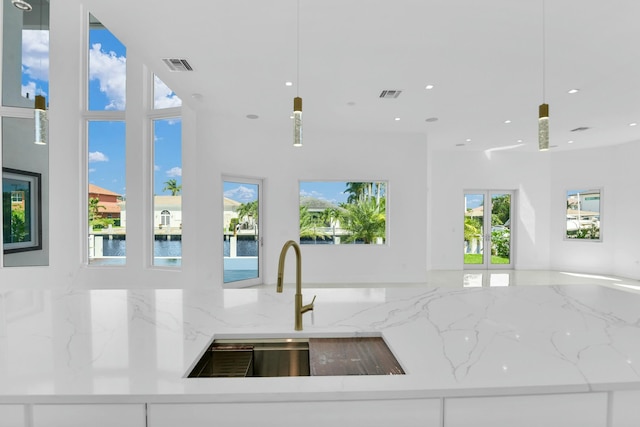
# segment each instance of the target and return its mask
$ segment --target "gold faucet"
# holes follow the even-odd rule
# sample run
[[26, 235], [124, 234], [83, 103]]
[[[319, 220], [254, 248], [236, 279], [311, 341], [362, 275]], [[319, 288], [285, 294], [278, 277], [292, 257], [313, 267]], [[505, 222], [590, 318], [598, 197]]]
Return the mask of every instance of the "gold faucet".
[[315, 298], [315, 296], [310, 304], [306, 305], [302, 305], [302, 294], [301, 271], [301, 254], [300, 247], [294, 240], [289, 240], [284, 245], [279, 256], [277, 283], [277, 292], [280, 293], [283, 291], [283, 279], [285, 258], [287, 251], [290, 247], [294, 248], [296, 255], [296, 283], [295, 306], [295, 330], [299, 331], [303, 329], [302, 322], [302, 314], [313, 309]]

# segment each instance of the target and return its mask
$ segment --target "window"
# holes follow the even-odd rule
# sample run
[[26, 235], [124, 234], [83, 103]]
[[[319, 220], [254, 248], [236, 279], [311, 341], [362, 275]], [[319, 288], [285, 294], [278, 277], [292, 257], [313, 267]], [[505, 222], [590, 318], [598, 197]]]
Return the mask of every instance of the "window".
[[88, 15], [89, 23], [87, 110], [85, 114], [87, 121], [87, 171], [88, 193], [87, 197], [88, 249], [88, 264], [104, 266], [124, 265], [126, 261], [126, 129], [124, 113], [125, 106], [126, 70], [126, 48], [94, 15]]
[[154, 258], [153, 265], [167, 267], [180, 267], [182, 258], [182, 140], [181, 136], [182, 126], [181, 118], [168, 118], [153, 121], [154, 137], [154, 205], [153, 209], [154, 239]]
[[601, 241], [601, 197], [602, 191], [598, 189], [592, 189], [590, 190], [570, 190], [566, 192], [566, 226], [565, 239], [571, 239]]
[[386, 215], [387, 183], [383, 181], [308, 181], [300, 183], [300, 201], [299, 208], [300, 244], [383, 244], [387, 241], [386, 228]]
[[125, 155], [126, 141], [124, 121], [91, 121], [88, 125], [88, 204], [89, 248], [88, 263], [95, 265], [123, 265], [126, 261], [126, 202]]
[[126, 90], [126, 47], [92, 15], [90, 15], [89, 48], [89, 89], [88, 94], [89, 110], [96, 111], [124, 111], [126, 104], [125, 94]]
[[153, 109], [165, 109], [170, 108], [181, 107], [182, 103], [181, 99], [161, 80], [158, 76], [154, 75], [154, 86], [153, 90], [154, 96], [154, 102]]

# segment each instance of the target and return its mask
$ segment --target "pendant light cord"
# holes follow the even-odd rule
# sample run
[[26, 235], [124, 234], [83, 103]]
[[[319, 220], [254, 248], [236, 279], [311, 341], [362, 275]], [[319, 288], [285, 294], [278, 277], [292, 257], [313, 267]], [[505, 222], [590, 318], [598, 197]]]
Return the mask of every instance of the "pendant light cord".
[[546, 103], [546, 30], [545, 15], [546, 17], [545, 8], [545, 0], [542, 0], [542, 87], [543, 103]]
[[300, 2], [301, 1], [297, 0], [297, 4], [296, 27], [296, 57], [297, 55], [296, 62], [297, 62], [296, 67], [296, 96], [299, 96], [300, 76]]

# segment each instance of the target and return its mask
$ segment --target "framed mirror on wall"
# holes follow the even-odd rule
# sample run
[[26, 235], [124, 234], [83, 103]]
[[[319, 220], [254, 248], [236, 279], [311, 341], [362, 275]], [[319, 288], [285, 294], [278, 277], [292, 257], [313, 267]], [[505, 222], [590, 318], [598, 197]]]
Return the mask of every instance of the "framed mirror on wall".
[[3, 208], [2, 214], [3, 230], [3, 263], [4, 267], [27, 266], [43, 266], [49, 264], [48, 221], [49, 216], [48, 205], [48, 145], [34, 144], [35, 119], [2, 117], [2, 174]]
[[37, 173], [7, 168], [2, 168], [2, 191], [3, 213], [3, 250], [5, 254], [29, 251], [42, 249], [41, 206], [41, 192], [40, 188], [41, 174]]
[[565, 240], [573, 240], [601, 241], [602, 237], [601, 233], [602, 189], [583, 189], [581, 190], [568, 190], [566, 193], [566, 217]]

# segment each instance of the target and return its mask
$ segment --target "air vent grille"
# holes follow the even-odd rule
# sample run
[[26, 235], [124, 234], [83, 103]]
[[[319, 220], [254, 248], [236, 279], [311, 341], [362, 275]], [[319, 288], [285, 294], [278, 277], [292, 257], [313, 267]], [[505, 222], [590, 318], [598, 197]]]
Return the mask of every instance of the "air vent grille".
[[166, 64], [170, 71], [174, 72], [193, 71], [193, 69], [186, 59], [170, 58], [163, 58], [163, 62]]
[[398, 97], [402, 92], [402, 90], [384, 90], [380, 93], [379, 98], [389, 99], [398, 98]]

